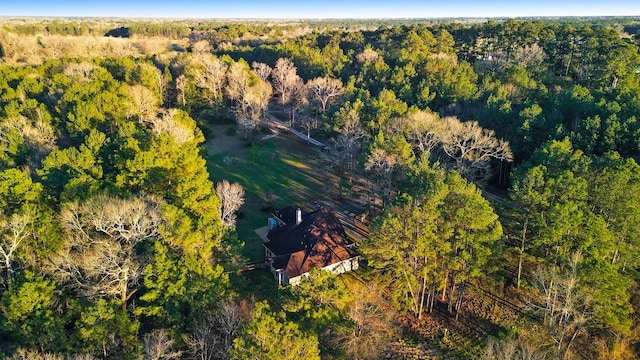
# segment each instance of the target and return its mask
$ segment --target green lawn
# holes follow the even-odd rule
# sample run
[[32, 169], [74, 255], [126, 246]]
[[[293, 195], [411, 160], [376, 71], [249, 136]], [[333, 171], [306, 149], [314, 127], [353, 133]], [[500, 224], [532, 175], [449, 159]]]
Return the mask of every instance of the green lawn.
[[282, 135], [272, 139], [266, 140], [252, 150], [251, 144], [239, 136], [230, 136], [224, 133], [223, 129], [219, 129], [213, 138], [207, 142], [208, 156], [208, 168], [212, 179], [216, 182], [226, 179], [231, 182], [238, 182], [244, 187], [246, 194], [246, 202], [240, 210], [237, 226], [238, 237], [246, 244], [241, 253], [251, 261], [263, 261], [262, 242], [253, 231], [258, 228], [267, 225], [267, 218], [270, 212], [264, 209], [268, 203], [272, 209], [292, 205], [302, 206], [323, 196], [330, 186], [324, 173], [316, 168], [313, 160], [315, 152], [313, 147]]

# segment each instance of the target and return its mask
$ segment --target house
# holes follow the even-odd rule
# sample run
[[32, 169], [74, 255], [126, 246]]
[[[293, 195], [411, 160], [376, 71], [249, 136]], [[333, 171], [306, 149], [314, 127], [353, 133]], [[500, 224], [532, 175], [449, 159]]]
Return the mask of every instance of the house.
[[349, 240], [338, 218], [332, 210], [322, 207], [310, 213], [305, 213], [300, 209], [291, 206], [274, 212], [273, 217], [269, 218], [269, 231], [263, 239], [264, 243], [266, 260], [279, 285], [297, 285], [303, 276], [313, 269], [320, 268], [338, 274], [357, 269], [359, 256], [353, 248], [354, 244]]

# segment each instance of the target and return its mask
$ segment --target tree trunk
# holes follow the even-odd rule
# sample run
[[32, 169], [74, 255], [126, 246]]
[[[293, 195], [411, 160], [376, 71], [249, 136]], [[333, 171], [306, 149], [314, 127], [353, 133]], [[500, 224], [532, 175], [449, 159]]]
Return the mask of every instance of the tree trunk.
[[518, 264], [517, 281], [517, 289], [519, 289], [520, 288], [521, 278], [522, 267], [524, 254], [525, 246], [526, 235], [528, 223], [528, 218], [526, 218], [524, 223], [522, 232], [521, 243], [519, 258]]
[[455, 320], [458, 321], [461, 305], [465, 294], [466, 286], [466, 280], [461, 286], [460, 290], [460, 294], [456, 302], [456, 313]]

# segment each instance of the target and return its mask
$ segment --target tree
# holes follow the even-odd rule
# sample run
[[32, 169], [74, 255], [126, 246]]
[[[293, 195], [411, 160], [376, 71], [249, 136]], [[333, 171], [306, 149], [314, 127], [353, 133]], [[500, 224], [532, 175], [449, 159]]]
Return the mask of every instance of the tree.
[[550, 331], [555, 342], [555, 357], [565, 359], [570, 352], [570, 348], [577, 336], [586, 331], [588, 325], [592, 320], [591, 306], [592, 298], [590, 293], [580, 288], [578, 269], [581, 258], [581, 253], [573, 253], [570, 263], [563, 267], [540, 267], [535, 276], [536, 298], [528, 302], [530, 307], [541, 312], [543, 316], [543, 324]]
[[185, 93], [186, 95], [187, 81], [186, 75], [182, 74], [176, 78], [176, 90], [178, 90], [182, 106], [184, 106], [186, 102]]
[[440, 151], [439, 149], [445, 136], [447, 130], [445, 122], [436, 114], [428, 111], [420, 111], [415, 113], [411, 113], [401, 119], [402, 125], [406, 132], [407, 140], [418, 150], [418, 154], [426, 153], [437, 156], [436, 151]]
[[283, 308], [293, 318], [298, 319], [298, 323], [306, 329], [312, 330], [319, 338], [321, 350], [331, 351], [329, 345], [335, 345], [335, 337], [344, 332], [349, 326], [346, 313], [348, 305], [354, 299], [343, 281], [331, 272], [319, 269], [313, 269], [297, 286], [286, 289], [284, 299]]
[[61, 212], [61, 224], [67, 235], [67, 239], [61, 251], [52, 258], [53, 268], [52, 273], [81, 294], [91, 299], [100, 298], [118, 299], [125, 310], [127, 302], [136, 290], [142, 271], [141, 258], [136, 249], [138, 244], [157, 235], [159, 226], [162, 220], [160, 213], [161, 200], [151, 196], [139, 197], [128, 200], [118, 199], [105, 196], [98, 196], [81, 203], [75, 202], [65, 204]]
[[7, 219], [1, 212], [0, 215], [0, 254], [2, 262], [6, 272], [6, 281], [10, 286], [14, 280], [13, 262], [16, 256], [16, 252], [21, 245], [22, 242], [32, 235], [33, 220], [29, 214], [21, 214], [15, 213]]
[[162, 241], [156, 240], [153, 247], [153, 257], [149, 264], [144, 268], [144, 280], [145, 292], [140, 297], [140, 303], [135, 313], [145, 316], [155, 323], [176, 331], [183, 331], [202, 323], [202, 315], [217, 308], [228, 286], [228, 276], [220, 265], [212, 263], [211, 253], [207, 252], [202, 255], [197, 247], [202, 245], [202, 234], [194, 233], [187, 217], [175, 219], [176, 215], [164, 213], [167, 218], [166, 228], [161, 228]]
[[154, 117], [158, 110], [160, 103], [160, 98], [145, 86], [140, 84], [136, 84], [128, 88], [132, 101], [129, 115], [132, 117], [136, 116], [141, 123]]
[[246, 63], [240, 62], [234, 62], [229, 67], [227, 73], [227, 80], [226, 93], [229, 98], [234, 102], [233, 111], [238, 121], [245, 121], [248, 117], [248, 104], [246, 100], [248, 97], [250, 85], [250, 77], [251, 75], [247, 67]]
[[382, 197], [383, 205], [391, 196], [394, 186], [396, 173], [400, 165], [400, 160], [398, 156], [381, 148], [375, 148], [369, 155], [365, 164], [365, 170], [372, 173], [374, 177], [374, 181], [379, 185], [382, 191]]
[[310, 80], [307, 84], [307, 88], [309, 92], [309, 97], [311, 100], [320, 104], [320, 113], [326, 112], [328, 105], [338, 97], [341, 96], [344, 91], [343, 85], [341, 80], [327, 77], [320, 77]]
[[277, 60], [275, 67], [272, 70], [271, 74], [273, 86], [275, 90], [279, 95], [281, 104], [284, 110], [285, 105], [290, 102], [293, 94], [301, 79], [297, 74], [297, 70], [293, 63], [288, 58], [281, 58]]
[[166, 330], [160, 329], [144, 335], [142, 344], [143, 348], [143, 360], [163, 360], [180, 359], [182, 356], [182, 351], [178, 351], [174, 350], [175, 345], [175, 341], [169, 337]]
[[437, 291], [441, 291], [441, 300], [448, 302], [450, 311], [458, 314], [463, 301], [467, 282], [483, 275], [497, 243], [502, 238], [502, 228], [493, 210], [477, 188], [454, 172], [444, 175], [444, 171], [422, 168], [412, 177], [424, 184], [412, 190], [412, 194], [402, 194], [397, 203], [385, 210], [383, 214], [374, 220], [370, 238], [360, 246], [362, 253], [369, 261], [369, 265], [382, 271], [381, 281], [389, 286], [394, 304], [399, 310], [409, 312], [419, 319], [425, 311], [431, 311], [435, 302]]
[[161, 134], [166, 134], [172, 137], [175, 142], [180, 145], [196, 140], [197, 131], [195, 122], [191, 119], [187, 113], [182, 110], [176, 109], [167, 109], [158, 113], [156, 117], [149, 119], [146, 123], [150, 126], [153, 133], [159, 136]]
[[264, 63], [256, 62], [254, 61], [252, 64], [252, 70], [255, 75], [260, 79], [265, 82], [266, 82], [272, 71], [272, 68], [268, 65]]
[[484, 129], [475, 121], [470, 121], [462, 122], [456, 118], [450, 117], [444, 118], [446, 129], [442, 143], [442, 149], [454, 162], [454, 168], [464, 177], [470, 180], [481, 184], [485, 182], [491, 177], [490, 164], [490, 160], [507, 161], [512, 161], [512, 155], [508, 142], [495, 138], [495, 131]]
[[331, 139], [330, 146], [324, 149], [321, 153], [321, 161], [329, 168], [337, 168], [337, 173], [339, 177], [344, 178], [345, 172], [354, 171], [357, 163], [362, 155], [362, 142], [369, 136], [360, 124], [360, 117], [358, 109], [364, 104], [361, 101], [356, 103], [360, 105], [355, 105], [347, 111], [340, 111], [336, 117], [341, 125], [335, 138]]
[[352, 300], [348, 306], [346, 314], [351, 323], [344, 332], [338, 334], [334, 342], [337, 347], [343, 349], [348, 358], [356, 360], [368, 360], [379, 359], [388, 346], [394, 333], [393, 313], [384, 308], [384, 301], [380, 295], [383, 291], [374, 284], [361, 284], [355, 281], [351, 290], [353, 294]]
[[273, 312], [266, 302], [259, 302], [255, 306], [252, 314], [252, 318], [241, 337], [235, 339], [231, 355], [232, 359], [241, 359], [258, 358], [266, 360], [309, 359], [320, 359], [317, 336], [308, 334], [301, 330], [297, 324], [287, 320], [285, 314]]
[[193, 57], [190, 65], [187, 69], [187, 74], [192, 77], [196, 87], [202, 89], [201, 96], [211, 105], [218, 103], [222, 98], [223, 87], [228, 65], [218, 58], [210, 55], [202, 54], [198, 54]]
[[53, 280], [44, 278], [27, 271], [23, 281], [4, 292], [0, 306], [3, 319], [0, 323], [0, 327], [16, 338], [17, 342], [22, 345], [37, 348], [43, 351], [60, 351], [69, 345], [65, 329], [68, 319], [64, 314], [67, 310], [60, 298], [59, 290]]
[[244, 202], [245, 191], [239, 183], [230, 183], [226, 180], [224, 180], [216, 185], [216, 192], [220, 200], [221, 206], [220, 214], [224, 226], [229, 228], [235, 226], [236, 218], [236, 213]]
[[98, 299], [89, 306], [84, 307], [76, 324], [78, 335], [80, 342], [78, 348], [93, 353], [100, 354], [102, 358], [138, 358], [141, 354], [141, 347], [137, 337], [140, 326], [140, 324], [137, 320], [130, 318], [129, 314], [123, 309], [106, 301], [105, 299]]

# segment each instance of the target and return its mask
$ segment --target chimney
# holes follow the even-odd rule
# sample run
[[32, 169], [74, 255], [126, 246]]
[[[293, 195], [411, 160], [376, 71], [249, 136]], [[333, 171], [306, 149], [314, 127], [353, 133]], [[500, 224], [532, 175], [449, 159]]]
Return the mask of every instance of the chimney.
[[302, 213], [300, 208], [297, 208], [296, 211], [296, 225], [299, 225], [302, 221]]

